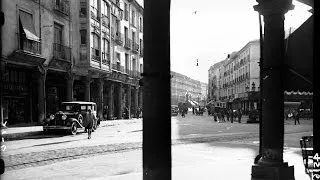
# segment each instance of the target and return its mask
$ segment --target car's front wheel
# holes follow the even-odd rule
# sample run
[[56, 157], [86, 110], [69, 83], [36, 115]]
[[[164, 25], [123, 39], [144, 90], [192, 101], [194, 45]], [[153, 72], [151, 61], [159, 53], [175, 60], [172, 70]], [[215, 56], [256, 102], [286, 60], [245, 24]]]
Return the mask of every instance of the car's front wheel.
[[76, 122], [72, 122], [70, 129], [70, 131], [72, 135], [76, 135], [77, 133], [77, 123]]

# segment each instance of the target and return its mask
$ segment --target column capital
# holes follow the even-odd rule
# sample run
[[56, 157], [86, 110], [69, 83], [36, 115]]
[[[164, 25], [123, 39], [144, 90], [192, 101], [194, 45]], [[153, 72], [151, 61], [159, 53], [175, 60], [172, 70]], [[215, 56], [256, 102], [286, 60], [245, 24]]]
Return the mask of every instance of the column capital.
[[67, 72], [67, 74], [65, 76], [66, 80], [74, 80], [74, 74], [71, 72]]
[[38, 72], [42, 75], [46, 75], [47, 73], [47, 68], [46, 68], [42, 65], [41, 65], [37, 67], [39, 71]]
[[289, 10], [293, 10], [294, 9], [294, 5], [292, 4], [292, 0], [258, 0], [256, 1], [260, 4], [253, 6], [255, 11], [257, 11], [261, 14], [265, 16], [269, 15], [278, 14], [284, 14], [288, 12]]

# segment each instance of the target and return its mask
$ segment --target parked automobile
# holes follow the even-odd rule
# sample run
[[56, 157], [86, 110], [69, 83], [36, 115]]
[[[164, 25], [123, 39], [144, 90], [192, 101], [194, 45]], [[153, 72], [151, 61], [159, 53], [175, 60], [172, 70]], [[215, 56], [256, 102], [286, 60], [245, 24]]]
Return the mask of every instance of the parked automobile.
[[171, 105], [171, 115], [173, 116], [177, 116], [179, 111], [179, 109], [177, 105]]
[[[97, 117], [97, 107], [96, 103], [92, 102], [74, 101], [72, 102], [62, 102], [61, 106], [59, 111], [54, 114], [52, 114], [48, 117], [46, 119], [44, 123], [43, 129], [44, 131], [55, 130], [65, 130], [69, 132], [73, 135], [77, 134], [78, 130], [78, 128], [84, 128], [84, 119], [88, 110], [91, 109], [93, 114]], [[94, 122], [93, 126], [95, 130], [97, 128], [97, 124], [100, 124], [99, 119]]]

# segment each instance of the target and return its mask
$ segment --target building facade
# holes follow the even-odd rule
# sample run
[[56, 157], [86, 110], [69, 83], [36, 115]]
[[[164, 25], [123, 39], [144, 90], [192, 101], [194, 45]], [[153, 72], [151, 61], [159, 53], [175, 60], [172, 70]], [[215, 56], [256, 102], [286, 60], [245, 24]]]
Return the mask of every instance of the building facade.
[[174, 105], [178, 105], [178, 103], [185, 102], [188, 100], [196, 101], [198, 103], [206, 97], [207, 91], [206, 93], [207, 85], [207, 84], [191, 78], [185, 75], [171, 71], [171, 104]]
[[[1, 106], [1, 113], [8, 125], [24, 123], [42, 123], [47, 114], [57, 111], [61, 102], [75, 100], [96, 102], [98, 106], [98, 116], [103, 119], [103, 109], [107, 106], [109, 118], [122, 118], [122, 111], [125, 106], [134, 114], [138, 107], [142, 105], [141, 89], [138, 84], [143, 66], [143, 33], [142, 29], [143, 9], [136, 1], [80, 0], [54, 0], [50, 1], [36, 0], [14, 0], [3, 2], [3, 8], [6, 19], [3, 28], [3, 42], [7, 42], [3, 49], [1, 58], [2, 68], [3, 102]], [[124, 32], [128, 33], [124, 36]]]
[[240, 108], [246, 111], [252, 109], [256, 109], [258, 105], [259, 78], [259, 74], [260, 48], [260, 44], [259, 40], [254, 40], [249, 42], [240, 50], [236, 52], [231, 53], [226, 60], [220, 62], [215, 64], [208, 70], [214, 73], [209, 80], [212, 84], [209, 88], [209, 93], [213, 96], [211, 96], [210, 100], [219, 101], [225, 103], [227, 108], [238, 109]]

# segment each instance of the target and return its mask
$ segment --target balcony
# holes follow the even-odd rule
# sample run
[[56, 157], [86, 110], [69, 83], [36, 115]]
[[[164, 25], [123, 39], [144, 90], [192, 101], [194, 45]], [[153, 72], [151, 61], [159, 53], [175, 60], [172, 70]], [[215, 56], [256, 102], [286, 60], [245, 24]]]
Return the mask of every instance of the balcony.
[[30, 53], [37, 54], [41, 54], [41, 43], [37, 41], [30, 40], [26, 38], [22, 38], [21, 41], [22, 41], [21, 45], [22, 44], [19, 49]]
[[99, 12], [95, 7], [91, 6], [91, 11], [90, 9], [91, 15], [91, 17], [92, 19], [97, 21], [100, 22]]
[[123, 44], [123, 34], [119, 32], [116, 32], [115, 35], [115, 40], [118, 45], [122, 46]]
[[15, 61], [29, 64], [34, 65], [41, 65], [44, 63], [45, 59], [41, 54], [41, 43], [38, 41], [31, 40], [26, 38], [27, 37], [21, 38], [18, 35], [18, 38], [20, 38], [20, 45], [17, 50], [15, 50], [10, 56], [9, 54], [9, 58]]
[[112, 66], [110, 67], [114, 70], [115, 70], [119, 71], [124, 72], [124, 66], [121, 66], [118, 62], [117, 64], [113, 63], [111, 64]]
[[139, 52], [139, 44], [138, 44], [134, 42], [132, 44], [132, 52], [137, 53]]
[[131, 39], [127, 38], [125, 38], [125, 43], [124, 47], [128, 49], [131, 49]]
[[56, 2], [52, 5], [55, 7], [53, 7], [56, 12], [63, 14], [67, 16], [69, 16], [70, 13], [69, 2], [65, 0], [56, 0]]
[[60, 45], [62, 44], [53, 43], [53, 58], [55, 59], [62, 60], [66, 61], [71, 62], [71, 48], [70, 48], [66, 46]]
[[110, 60], [109, 53], [102, 53], [102, 64], [110, 66]]
[[91, 48], [91, 60], [96, 62], [100, 63], [101, 59], [100, 54], [100, 50], [99, 49]]
[[102, 21], [102, 25], [108, 28], [110, 28], [110, 26], [109, 17], [108, 17], [104, 15], [103, 14]]

